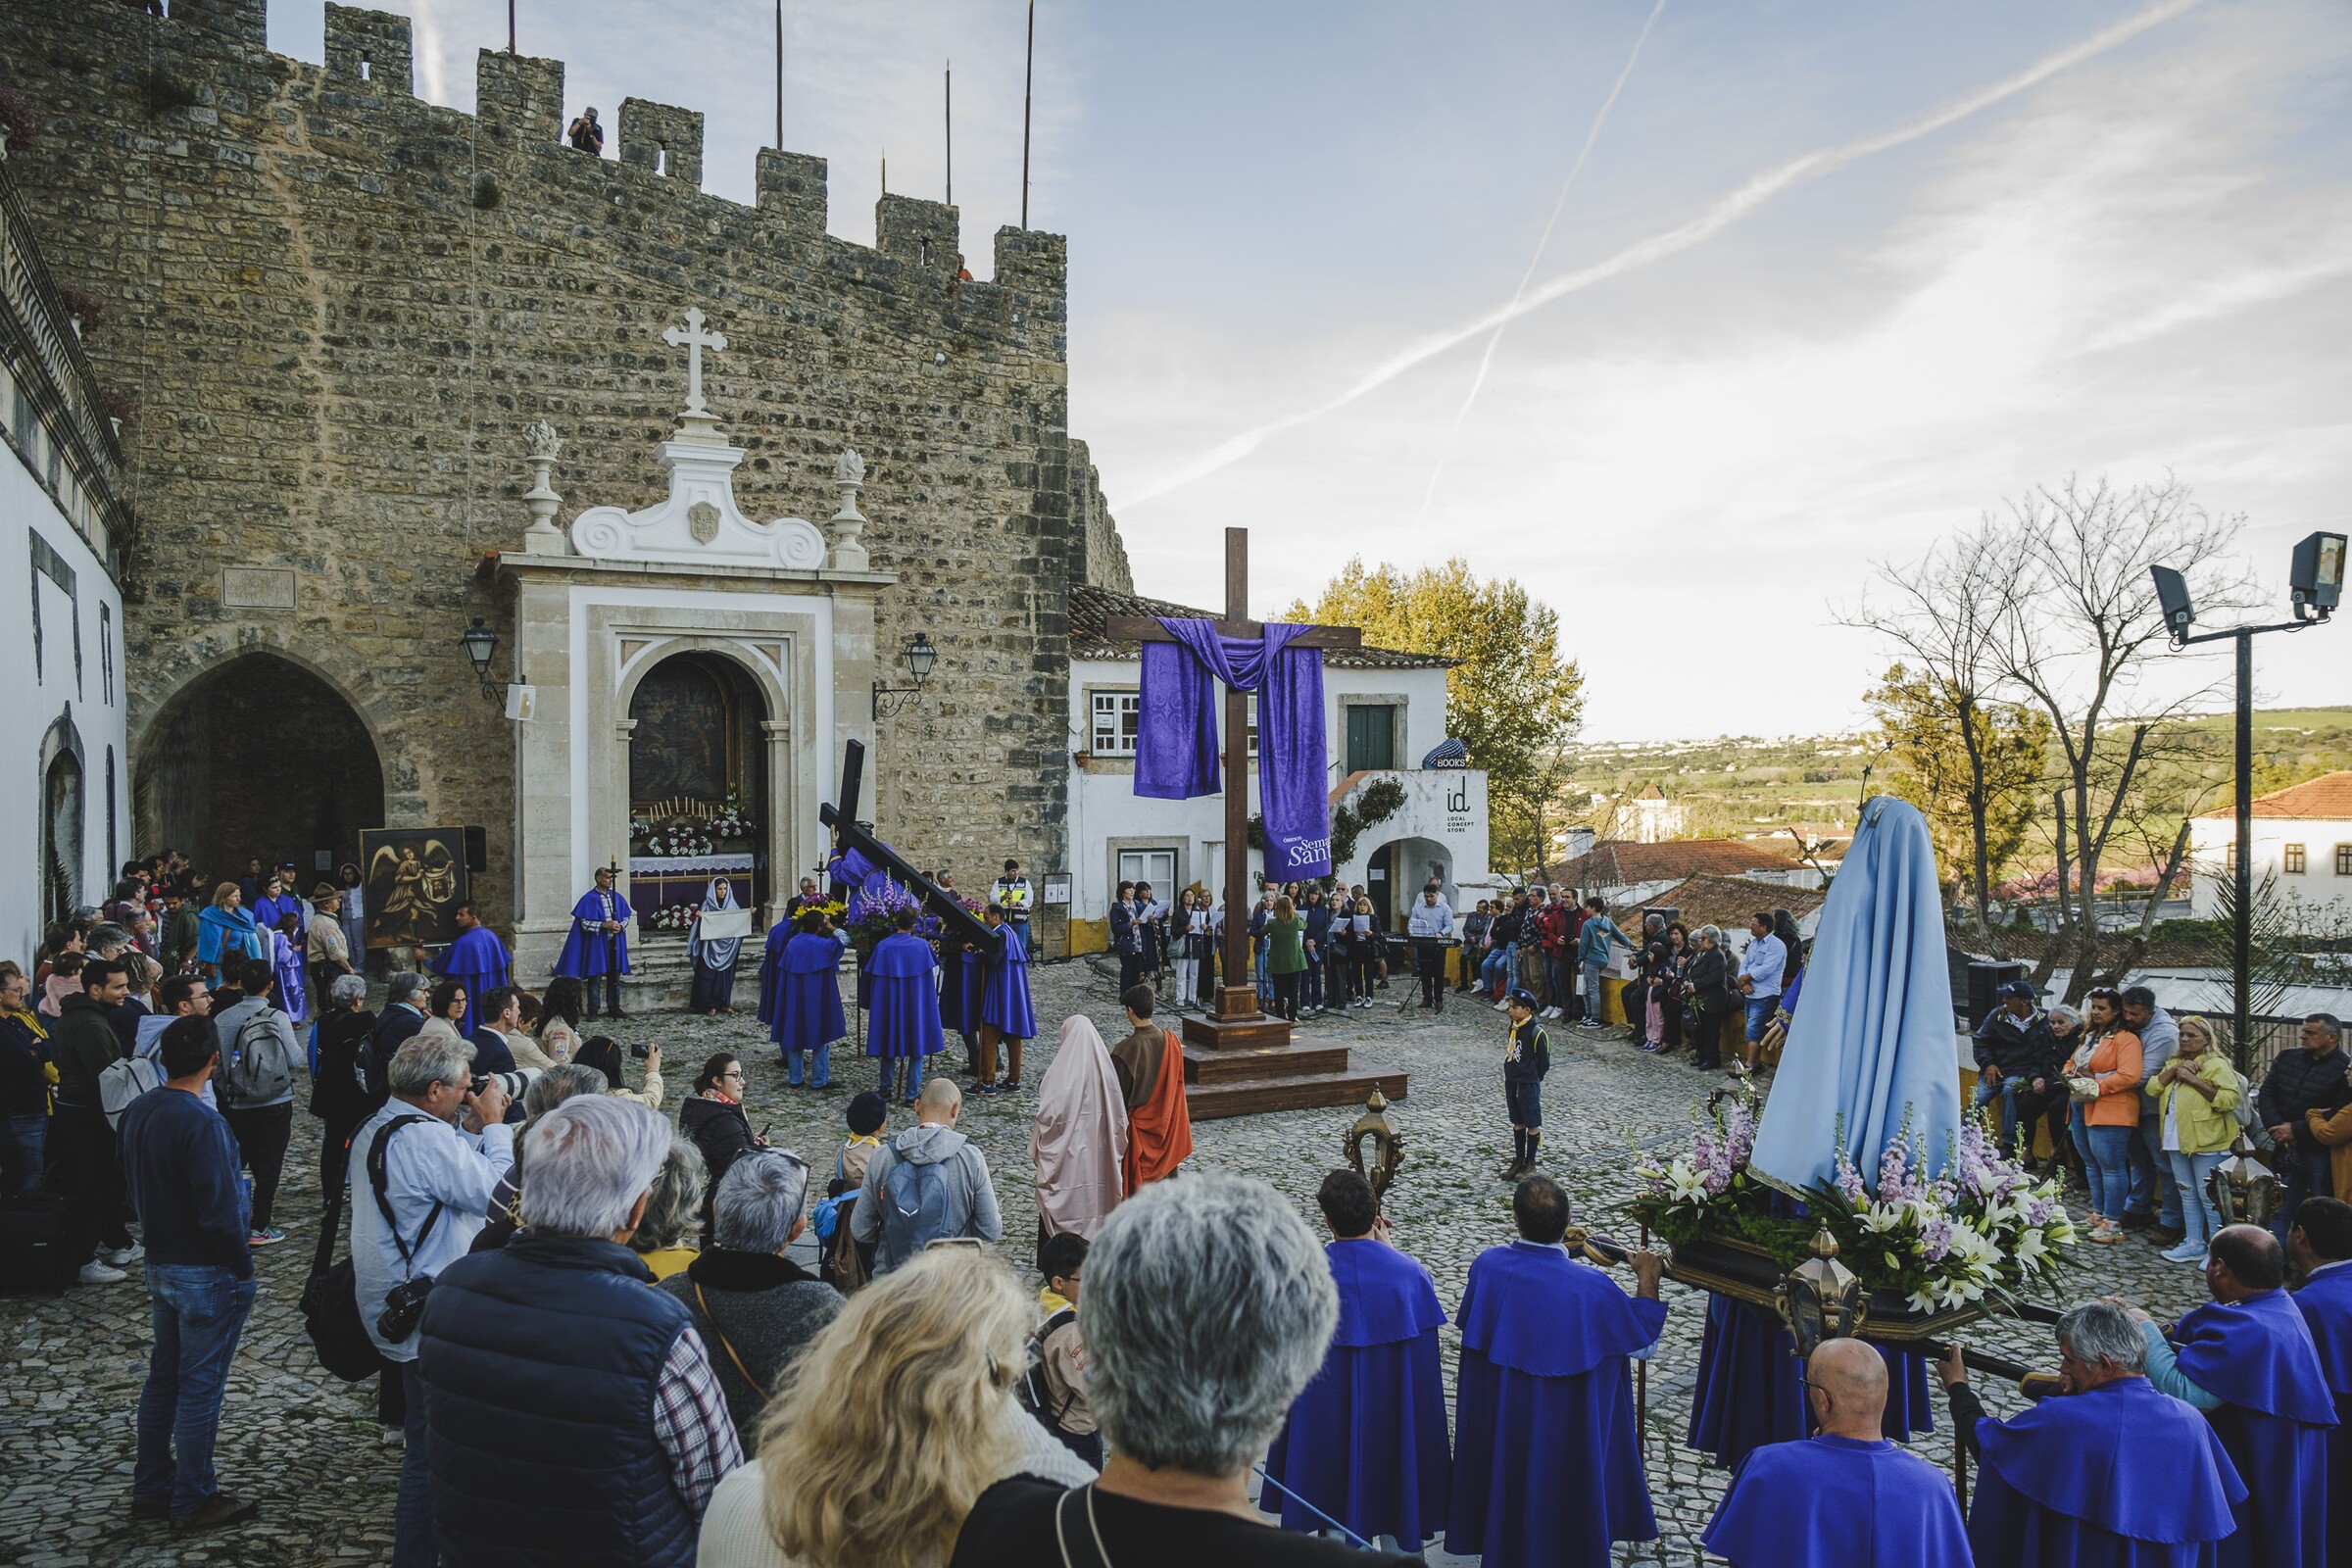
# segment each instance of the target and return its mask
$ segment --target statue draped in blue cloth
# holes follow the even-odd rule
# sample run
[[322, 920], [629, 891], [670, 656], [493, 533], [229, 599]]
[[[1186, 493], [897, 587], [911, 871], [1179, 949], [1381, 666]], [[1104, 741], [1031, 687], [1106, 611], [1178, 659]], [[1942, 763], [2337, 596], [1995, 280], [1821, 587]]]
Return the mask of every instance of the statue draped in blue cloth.
[[2269, 1232], [2248, 1224], [2224, 1228], [2210, 1243], [2207, 1278], [2216, 1299], [2180, 1318], [2169, 1340], [2141, 1314], [2149, 1379], [2157, 1388], [2204, 1410], [2251, 1494], [2233, 1509], [2238, 1529], [2222, 1546], [2220, 1562], [2228, 1568], [2327, 1568], [2326, 1538], [2330, 1504], [2327, 1484], [2328, 1432], [2337, 1424], [2335, 1408], [2309, 1327], [2282, 1287], [2286, 1268], [2283, 1249]]
[[453, 912], [461, 934], [432, 963], [433, 972], [464, 985], [467, 1004], [459, 1024], [460, 1032], [469, 1037], [481, 1021], [478, 1004], [489, 990], [508, 984], [510, 958], [502, 943], [481, 924], [471, 902], [461, 902]]
[[1413, 1553], [1444, 1525], [1451, 1469], [1438, 1338], [1446, 1314], [1426, 1268], [1373, 1234], [1379, 1212], [1369, 1183], [1350, 1170], [1327, 1176], [1317, 1199], [1336, 1238], [1324, 1249], [1341, 1302], [1337, 1330], [1321, 1370], [1299, 1395], [1268, 1453], [1260, 1508], [1279, 1515], [1284, 1528], [1311, 1532], [1325, 1528], [1315, 1509], [1367, 1540], [1386, 1535]]
[[[985, 1094], [1020, 1092], [1023, 1044], [1038, 1033], [1028, 975], [1028, 956], [1023, 936], [1007, 923], [1002, 906], [991, 904], [985, 911], [985, 924], [1000, 937], [996, 955], [975, 954], [981, 965], [979, 1004], [980, 1027], [979, 1092]], [[1007, 1048], [1006, 1078], [1000, 1086], [996, 1077], [999, 1045]]]
[[870, 1016], [865, 1054], [880, 1058], [881, 1090], [886, 1099], [899, 1092], [901, 1062], [906, 1064], [903, 1097], [910, 1104], [918, 1094], [927, 1058], [945, 1049], [937, 991], [933, 978], [935, 958], [930, 943], [913, 934], [917, 918], [914, 908], [905, 907], [894, 918], [895, 932], [881, 941], [862, 968], [861, 982], [870, 978]]
[[2138, 1326], [2125, 1308], [2096, 1300], [2068, 1309], [2056, 1326], [2064, 1392], [2003, 1420], [1988, 1419], [1956, 1361], [1943, 1364], [1958, 1442], [1980, 1454], [1981, 1468], [1969, 1517], [1970, 1540], [1977, 1563], [2011, 1568], [2214, 1568], [2236, 1525], [2231, 1511], [2248, 1494], [2216, 1430], [2188, 1404], [2160, 1391], [2146, 1376], [2145, 1346]]
[[1973, 1558], [1952, 1486], [1937, 1469], [1884, 1438], [1889, 1368], [1874, 1346], [1840, 1338], [1822, 1343], [1805, 1366], [1808, 1414], [1822, 1429], [1817, 1437], [1766, 1444], [1745, 1456], [1705, 1533], [1703, 1544], [1738, 1568], [1806, 1568], [1815, 1564], [1849, 1564], [1853, 1568], [1970, 1568]]
[[627, 926], [634, 914], [625, 896], [615, 890], [613, 871], [607, 866], [594, 872], [595, 887], [574, 905], [571, 927], [553, 972], [583, 979], [588, 1018], [598, 1017], [600, 978], [607, 1011], [615, 1018], [621, 1017], [618, 978], [630, 972]]
[[1612, 1542], [1653, 1540], [1659, 1532], [1646, 1492], [1628, 1357], [1647, 1357], [1663, 1328], [1666, 1308], [1656, 1296], [1662, 1259], [1647, 1250], [1634, 1255], [1642, 1295], [1629, 1298], [1602, 1270], [1571, 1257], [1559, 1244], [1568, 1223], [1567, 1198], [1550, 1178], [1538, 1174], [1521, 1179], [1512, 1204], [1521, 1239], [1484, 1251], [1472, 1265], [1456, 1320], [1463, 1336], [1458, 1374], [1455, 1458], [1445, 1545], [1449, 1553], [1482, 1555], [1485, 1568], [1603, 1568], [1612, 1561]]
[[2338, 1424], [2328, 1433], [2328, 1486], [2327, 1553], [2329, 1564], [2352, 1564], [2352, 1205], [2339, 1200], [2306, 1198], [2293, 1213], [2287, 1246], [2305, 1280], [2292, 1298], [2312, 1336], [2324, 1382], [2332, 1398]]
[[848, 1029], [840, 995], [839, 970], [845, 949], [821, 910], [808, 909], [795, 920], [780, 921], [769, 935], [762, 976], [762, 996], [760, 1014], [781, 1052], [791, 1086], [820, 1089], [830, 1086], [830, 1046], [847, 1035]]

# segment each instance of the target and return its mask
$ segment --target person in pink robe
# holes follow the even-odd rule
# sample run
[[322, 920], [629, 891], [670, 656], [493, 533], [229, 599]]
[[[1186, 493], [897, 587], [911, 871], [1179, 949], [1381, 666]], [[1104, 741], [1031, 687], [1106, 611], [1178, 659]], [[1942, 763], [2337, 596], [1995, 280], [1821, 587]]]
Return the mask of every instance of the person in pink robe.
[[1127, 1111], [1110, 1054], [1096, 1026], [1084, 1015], [1072, 1015], [1060, 1027], [1060, 1048], [1039, 1086], [1040, 1102], [1029, 1148], [1035, 1167], [1042, 1239], [1067, 1231], [1090, 1239], [1123, 1196], [1122, 1169], [1128, 1134]]

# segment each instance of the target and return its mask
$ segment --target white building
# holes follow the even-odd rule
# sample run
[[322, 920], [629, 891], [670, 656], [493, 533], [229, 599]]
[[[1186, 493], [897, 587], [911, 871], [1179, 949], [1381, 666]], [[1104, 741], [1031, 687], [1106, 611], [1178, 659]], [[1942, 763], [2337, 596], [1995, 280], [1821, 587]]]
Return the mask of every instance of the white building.
[[[2252, 804], [2252, 875], [2257, 887], [2272, 877], [2279, 897], [2317, 910], [2333, 910], [2338, 917], [2352, 916], [2352, 772], [2343, 770], [2258, 798]], [[2197, 816], [2191, 824], [2192, 908], [2197, 918], [2215, 918], [2221, 911], [2224, 885], [2233, 874], [2234, 810], [2227, 808]]]
[[[1398, 921], [1414, 891], [1435, 874], [1458, 910], [1489, 890], [1486, 774], [1476, 768], [1422, 764], [1445, 742], [1447, 659], [1366, 647], [1323, 654], [1332, 804], [1361, 805], [1368, 786], [1391, 780], [1403, 796], [1390, 815], [1362, 828], [1349, 858], [1334, 867], [1341, 881], [1364, 885], [1377, 909]], [[1221, 795], [1179, 801], [1139, 798], [1132, 792], [1140, 707], [1140, 648], [1104, 640], [1105, 616], [1116, 614], [1207, 618], [1209, 612], [1080, 585], [1070, 593], [1070, 724], [1072, 737], [1068, 825], [1071, 869], [1070, 943], [1073, 952], [1099, 951], [1105, 943], [1108, 904], [1120, 880], [1150, 881], [1161, 899], [1188, 885], [1222, 891], [1224, 871], [1224, 803]]]
[[1627, 803], [1622, 820], [1624, 837], [1641, 844], [1656, 844], [1677, 838], [1685, 831], [1687, 812], [1682, 806], [1669, 800], [1654, 781], [1649, 783], [1638, 797]]
[[0, 725], [11, 738], [7, 782], [0, 789], [0, 956], [28, 965], [45, 924], [77, 906], [105, 902], [121, 861], [131, 854], [118, 549], [129, 522], [120, 486], [122, 458], [87, 361], [10, 185], [0, 169], [0, 602], [10, 607], [0, 630]]

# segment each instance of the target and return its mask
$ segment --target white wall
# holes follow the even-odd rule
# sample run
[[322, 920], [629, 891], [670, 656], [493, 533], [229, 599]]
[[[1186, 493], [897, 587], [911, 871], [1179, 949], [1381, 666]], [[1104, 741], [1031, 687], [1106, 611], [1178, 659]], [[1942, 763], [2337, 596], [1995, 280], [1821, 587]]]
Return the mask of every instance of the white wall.
[[[1404, 810], [1361, 836], [1355, 860], [1336, 869], [1350, 881], [1361, 881], [1365, 858], [1392, 839], [1418, 837], [1441, 841], [1453, 858], [1455, 881], [1483, 888], [1487, 875], [1486, 775], [1474, 770], [1417, 771], [1421, 758], [1445, 740], [1446, 670], [1442, 669], [1326, 667], [1323, 673], [1331, 787], [1344, 777], [1347, 698], [1400, 699], [1406, 710], [1396, 753], [1408, 793]], [[1071, 918], [1087, 922], [1104, 919], [1115, 883], [1116, 848], [1170, 847], [1178, 852], [1178, 884], [1222, 885], [1223, 796], [1169, 801], [1135, 797], [1132, 759], [1097, 759], [1071, 770], [1069, 831], [1073, 879]], [[1091, 692], [1104, 688], [1135, 690], [1141, 682], [1139, 662], [1073, 661], [1069, 690], [1071, 751], [1086, 751], [1091, 741]]]
[[[42, 932], [39, 862], [44, 760], [55, 749], [43, 743], [63, 717], [76, 736], [83, 774], [82, 848], [74, 902], [95, 905], [108, 897], [119, 861], [132, 857], [129, 772], [123, 702], [121, 594], [100, 561], [11, 443], [0, 443], [0, 727], [7, 735], [5, 783], [0, 783], [0, 956], [26, 964]], [[73, 580], [73, 594], [33, 568], [35, 535], [62, 561]], [[113, 759], [113, 854], [110, 861], [108, 778], [110, 751]], [[36, 666], [33, 611], [37, 584], [40, 655]], [[47, 438], [35, 429], [36, 457]], [[9, 389], [0, 385], [0, 408], [6, 408]]]
[[[2255, 817], [2252, 823], [2251, 873], [2258, 889], [2266, 876], [2274, 876], [2278, 897], [2316, 908], [2330, 908], [2352, 915], [2352, 875], [2336, 874], [2336, 847], [2352, 844], [2352, 821]], [[2227, 849], [2234, 835], [2234, 819], [2198, 817], [2191, 824], [2191, 905], [2194, 917], [2206, 920], [2220, 916], [2223, 885], [2231, 877]], [[2284, 870], [2285, 849], [2289, 845], [2303, 845], [2305, 869], [2297, 874]]]

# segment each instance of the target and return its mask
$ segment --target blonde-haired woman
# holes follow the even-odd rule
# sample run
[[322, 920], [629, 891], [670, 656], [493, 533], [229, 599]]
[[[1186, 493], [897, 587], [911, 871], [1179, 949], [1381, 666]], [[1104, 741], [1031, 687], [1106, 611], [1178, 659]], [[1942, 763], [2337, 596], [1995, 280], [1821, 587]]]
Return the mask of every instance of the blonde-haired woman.
[[1014, 1403], [1010, 1390], [1023, 1371], [1037, 1311], [1003, 1262], [974, 1247], [935, 1246], [856, 1295], [813, 1341], [769, 1407], [756, 1459], [726, 1476], [710, 1499], [699, 1543], [697, 1568], [943, 1568], [974, 1501], [988, 1487], [1016, 1474], [1073, 1487], [1093, 1482], [1096, 1474]]
[[2184, 1240], [2160, 1255], [2175, 1262], [2203, 1262], [2211, 1239], [2224, 1222], [2210, 1186], [2211, 1175], [2227, 1157], [2239, 1131], [2234, 1111], [2245, 1088], [2223, 1051], [2217, 1026], [2204, 1016], [2186, 1015], [2180, 1018], [2178, 1053], [2156, 1075], [2150, 1086], [2158, 1101], [2162, 1142], [2173, 1177], [2182, 1194]]

